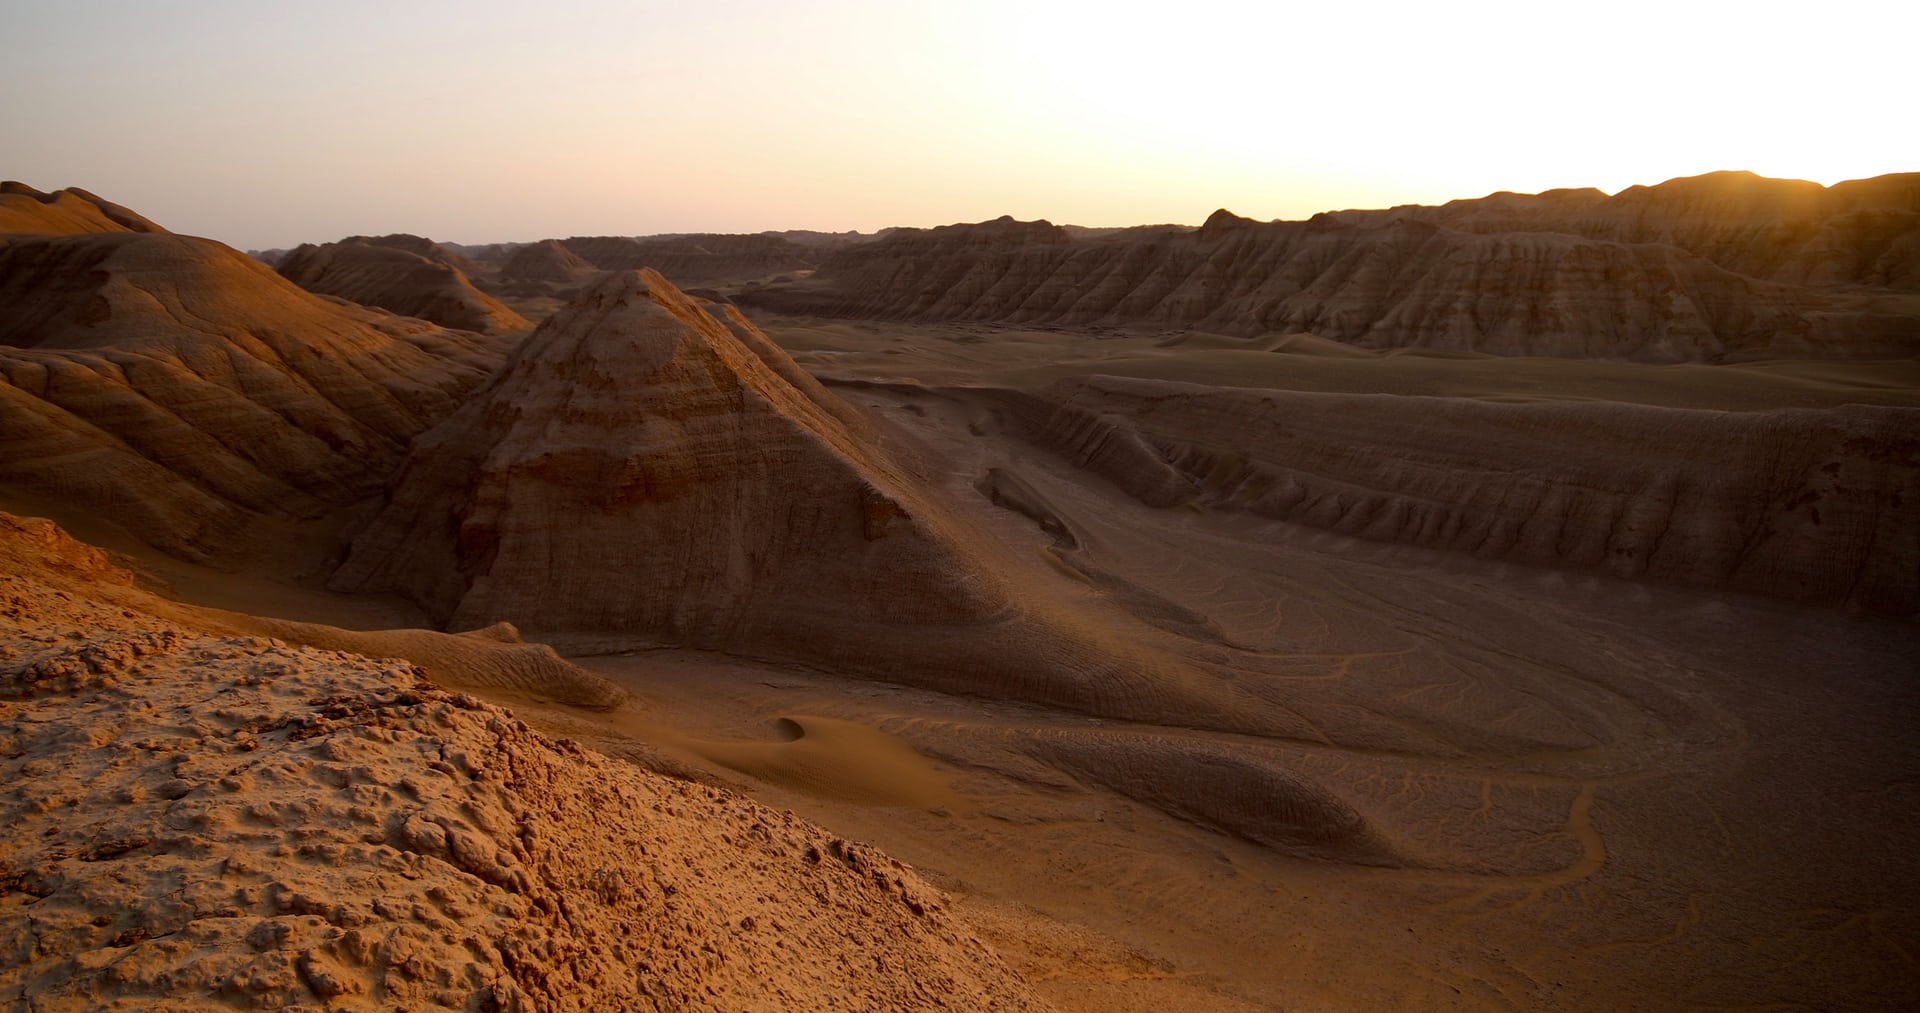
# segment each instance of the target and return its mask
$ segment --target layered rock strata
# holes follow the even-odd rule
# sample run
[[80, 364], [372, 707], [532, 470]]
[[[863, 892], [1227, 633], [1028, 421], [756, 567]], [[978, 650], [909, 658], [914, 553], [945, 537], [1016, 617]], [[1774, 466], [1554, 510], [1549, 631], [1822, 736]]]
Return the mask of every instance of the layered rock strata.
[[1798, 192], [1799, 184], [1702, 177], [1597, 200], [1563, 193], [1522, 200], [1488, 199], [1483, 207], [1330, 214], [1305, 222], [1256, 223], [1220, 210], [1196, 231], [1138, 230], [1081, 240], [1047, 222], [996, 222], [905, 231], [830, 254], [812, 280], [742, 294], [742, 300], [777, 311], [888, 320], [988, 322], [1047, 327], [1204, 330], [1232, 335], [1305, 332], [1365, 347], [1680, 362], [1759, 357], [1888, 357], [1920, 353], [1920, 312], [1907, 297], [1920, 244], [1920, 212], [1906, 176], [1846, 185], [1809, 212], [1791, 199], [1752, 194], [1773, 184]]
[[1214, 388], [1159, 381], [1093, 377], [1059, 383], [1039, 398], [1008, 393], [1001, 402], [1031, 439], [1108, 478], [1147, 504], [1244, 511], [1369, 539], [1453, 550], [1491, 559], [1592, 569], [1616, 575], [1904, 614], [1920, 609], [1920, 528], [1911, 521], [1920, 497], [1920, 410], [1869, 406], [1738, 413], [1582, 402], [1503, 403], [1461, 399]]
[[0, 489], [114, 522], [144, 541], [183, 558], [206, 560], [236, 546], [260, 517], [311, 519], [380, 490], [412, 437], [446, 415], [505, 356], [501, 341], [326, 300], [302, 291], [252, 259], [208, 239], [121, 229], [108, 232], [0, 237]]

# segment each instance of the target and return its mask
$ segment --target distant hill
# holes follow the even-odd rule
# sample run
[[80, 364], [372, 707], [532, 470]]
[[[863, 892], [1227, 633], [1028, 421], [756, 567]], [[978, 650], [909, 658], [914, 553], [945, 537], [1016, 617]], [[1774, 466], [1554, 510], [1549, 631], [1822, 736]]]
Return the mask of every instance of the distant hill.
[[1750, 357], [1881, 357], [1920, 354], [1920, 178], [1920, 173], [1889, 176], [1832, 186], [1717, 172], [1606, 196], [1594, 190], [1561, 190], [1530, 196], [1504, 194], [1446, 205], [1328, 213], [1304, 222], [1256, 222], [1219, 210], [1198, 230], [1156, 227], [1106, 232], [1003, 219], [978, 224], [896, 230], [875, 241], [830, 252], [811, 278], [743, 293], [743, 304], [789, 313], [909, 321], [970, 321], [1033, 326], [1200, 330], [1232, 335], [1305, 332], [1358, 346], [1662, 361], [1717, 361]]

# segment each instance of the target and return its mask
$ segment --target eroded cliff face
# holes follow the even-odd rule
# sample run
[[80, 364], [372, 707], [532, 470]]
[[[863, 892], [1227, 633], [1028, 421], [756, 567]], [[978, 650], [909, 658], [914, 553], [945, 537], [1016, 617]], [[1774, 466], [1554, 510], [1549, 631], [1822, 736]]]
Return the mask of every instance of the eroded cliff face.
[[862, 421], [736, 314], [723, 320], [651, 271], [612, 275], [536, 330], [487, 390], [418, 442], [386, 510], [359, 538], [333, 583], [344, 589], [399, 589], [457, 628], [507, 619], [532, 632], [627, 634], [715, 648], [794, 638], [844, 622], [962, 622], [986, 619], [1004, 607], [997, 586], [953, 548], [937, 510], [875, 449]]
[[1218, 211], [1198, 231], [1138, 230], [1081, 240], [1047, 223], [996, 222], [899, 233], [831, 255], [808, 283], [742, 294], [742, 300], [777, 311], [875, 319], [984, 322], [1078, 328], [1191, 329], [1241, 335], [1305, 332], [1357, 345], [1674, 362], [1760, 356], [1875, 357], [1909, 355], [1920, 349], [1920, 309], [1898, 295], [1910, 289], [1920, 218], [1903, 176], [1800, 194], [1808, 184], [1702, 177], [1605, 197], [1594, 191], [1560, 191], [1528, 198], [1506, 195], [1434, 208], [1327, 214], [1306, 222], [1257, 223]]
[[310, 519], [379, 490], [413, 436], [449, 413], [505, 356], [495, 340], [321, 299], [300, 290], [250, 258], [208, 239], [116, 229], [110, 232], [0, 236], [0, 473], [0, 486], [117, 524], [149, 544], [190, 560], [207, 560], [241, 544], [259, 518]]
[[1898, 614], [1920, 611], [1920, 530], [1911, 521], [1920, 497], [1920, 410], [1869, 406], [1739, 413], [1578, 402], [1501, 403], [1462, 399], [1248, 390], [1104, 377], [1058, 383], [1041, 397], [1004, 395], [1009, 414], [1031, 439], [1108, 478], [1149, 505], [1242, 511], [1373, 540], [1440, 548], [1485, 558], [1563, 567]]
[[525, 332], [533, 324], [475, 286], [469, 277], [474, 264], [422, 237], [399, 234], [382, 237], [355, 237], [324, 245], [305, 244], [288, 253], [278, 264], [279, 274], [309, 291], [428, 320], [446, 327], [491, 334]]

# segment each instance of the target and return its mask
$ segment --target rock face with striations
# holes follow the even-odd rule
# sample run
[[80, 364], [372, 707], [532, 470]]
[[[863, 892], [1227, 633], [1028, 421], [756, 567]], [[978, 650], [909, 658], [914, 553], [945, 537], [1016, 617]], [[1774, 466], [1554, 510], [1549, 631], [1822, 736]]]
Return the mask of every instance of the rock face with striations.
[[895, 623], [962, 623], [987, 620], [1005, 607], [999, 590], [951, 541], [939, 514], [892, 464], [871, 449], [862, 419], [816, 384], [736, 312], [718, 317], [651, 271], [612, 274], [545, 323], [520, 347], [489, 388], [419, 441], [382, 514], [358, 538], [332, 583], [342, 590], [400, 590], [455, 628], [507, 620], [538, 636], [586, 633], [714, 647], [780, 650], [833, 629]]
[[[0, 492], [97, 516], [174, 555], [201, 561], [238, 547], [260, 518], [310, 519], [379, 491], [414, 435], [448, 414], [505, 356], [498, 341], [318, 298], [292, 285], [256, 261], [213, 241], [147, 229], [131, 232], [111, 206], [57, 196], [47, 207], [107, 207], [105, 231], [0, 235]], [[69, 215], [44, 226], [65, 229], [80, 221]]]
[[399, 234], [381, 237], [354, 237], [321, 246], [306, 244], [288, 253], [278, 264], [279, 274], [310, 291], [431, 321], [447, 327], [490, 334], [523, 332], [533, 324], [472, 284], [468, 274], [474, 265], [426, 238]]
[[808, 283], [742, 294], [741, 299], [775, 310], [875, 319], [990, 322], [1033, 326], [1193, 329], [1235, 335], [1306, 332], [1361, 346], [1677, 362], [1761, 356], [1858, 357], [1906, 356], [1920, 350], [1920, 313], [1886, 294], [1912, 290], [1920, 217], [1907, 176], [1837, 186], [1810, 205], [1801, 184], [1719, 174], [1605, 197], [1596, 191], [1558, 191], [1528, 199], [1499, 194], [1473, 206], [1327, 214], [1306, 222], [1253, 222], [1220, 210], [1196, 231], [1148, 230], [1080, 240], [1046, 222], [999, 221], [931, 230], [905, 230], [832, 254]]
[[1581, 402], [1501, 403], [1464, 399], [1250, 390], [1098, 376], [1061, 382], [1039, 397], [1008, 393], [1006, 404], [1029, 438], [1112, 480], [1149, 505], [1244, 511], [1373, 540], [1417, 545], [1530, 564], [1594, 569], [1617, 576], [1743, 591], [1891, 614], [1920, 612], [1920, 528], [1911, 521], [1920, 497], [1920, 409], [1852, 405], [1832, 410], [1789, 409], [1743, 413]]

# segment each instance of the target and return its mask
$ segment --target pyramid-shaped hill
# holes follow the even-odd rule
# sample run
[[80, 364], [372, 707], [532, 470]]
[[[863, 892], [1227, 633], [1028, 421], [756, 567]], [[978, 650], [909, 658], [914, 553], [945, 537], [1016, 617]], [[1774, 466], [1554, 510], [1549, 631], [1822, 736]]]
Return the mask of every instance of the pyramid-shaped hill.
[[507, 619], [538, 635], [606, 634], [709, 647], [775, 644], [849, 622], [966, 623], [990, 619], [1006, 607], [997, 587], [955, 548], [939, 514], [914, 493], [912, 483], [873, 449], [864, 422], [736, 313], [718, 317], [651, 270], [611, 274], [545, 323], [523, 344], [490, 387], [418, 442], [386, 509], [358, 539], [333, 583], [338, 589], [403, 591], [455, 628]]
[[505, 342], [317, 297], [293, 285], [253, 259], [214, 241], [162, 232], [123, 230], [0, 236], [0, 498], [72, 519], [105, 520], [174, 555], [201, 561], [242, 549], [257, 519], [313, 519], [382, 490], [413, 436], [441, 420], [505, 358]]

